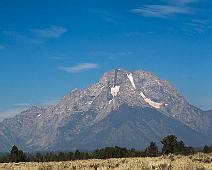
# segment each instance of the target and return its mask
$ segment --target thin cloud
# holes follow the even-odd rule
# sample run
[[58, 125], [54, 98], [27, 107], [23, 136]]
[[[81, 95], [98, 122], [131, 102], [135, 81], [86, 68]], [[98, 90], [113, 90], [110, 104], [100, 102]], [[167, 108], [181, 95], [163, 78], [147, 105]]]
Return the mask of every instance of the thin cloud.
[[49, 28], [43, 29], [32, 29], [25, 32], [25, 34], [20, 33], [15, 31], [10, 31], [6, 30], [1, 32], [6, 36], [15, 40], [16, 41], [26, 43], [31, 43], [38, 44], [43, 43], [47, 40], [53, 38], [58, 38], [64, 34], [67, 30], [66, 28], [59, 26], [50, 26]]
[[0, 121], [5, 120], [3, 119], [14, 117], [16, 115], [29, 108], [29, 105], [27, 104], [22, 103], [18, 104], [14, 104], [12, 108], [9, 109], [2, 112], [0, 112]]
[[15, 40], [16, 41], [26, 43], [30, 43], [39, 44], [43, 42], [43, 40], [41, 39], [39, 39], [35, 37], [30, 37], [19, 33], [15, 31], [3, 31], [2, 33], [7, 36]]
[[132, 12], [142, 14], [143, 16], [150, 17], [155, 17], [166, 18], [173, 15], [180, 14], [192, 14], [194, 9], [183, 6], [166, 5], [145, 5], [145, 6], [138, 8], [132, 10]]
[[120, 21], [122, 21], [122, 18], [120, 16], [114, 15], [107, 11], [103, 10], [99, 10], [89, 9], [88, 11], [92, 13], [103, 20], [109, 24], [117, 25], [124, 24]]
[[175, 4], [184, 5], [197, 2], [206, 1], [204, 0], [161, 0], [164, 2], [171, 4]]
[[53, 98], [48, 98], [50, 99], [45, 99], [47, 100], [43, 101], [42, 105], [46, 106], [50, 106], [55, 105], [61, 100]]
[[64, 71], [68, 73], [77, 73], [87, 71], [94, 69], [98, 69], [100, 66], [98, 64], [94, 63], [81, 63], [79, 64], [74, 66], [68, 67], [59, 67], [59, 69]]
[[206, 31], [204, 30], [210, 29], [210, 22], [207, 20], [194, 19], [190, 21], [185, 24], [186, 26], [187, 27], [182, 30], [184, 31], [186, 35], [190, 35], [191, 36], [198, 33], [203, 33]]
[[14, 104], [14, 106], [19, 107], [30, 107], [31, 105], [32, 104], [24, 103], [18, 103]]
[[131, 10], [135, 13], [141, 14], [146, 17], [154, 17], [167, 18], [171, 16], [180, 14], [183, 15], [190, 15], [195, 13], [199, 10], [195, 10], [197, 9], [191, 7], [192, 3], [194, 3], [206, 1], [207, 0], [158, 0], [158, 4], [151, 4], [145, 5]]
[[59, 26], [50, 26], [49, 28], [43, 29], [31, 29], [31, 33], [32, 31], [37, 37], [46, 38], [57, 38], [64, 34], [66, 31], [67, 33], [67, 29], [63, 27]]

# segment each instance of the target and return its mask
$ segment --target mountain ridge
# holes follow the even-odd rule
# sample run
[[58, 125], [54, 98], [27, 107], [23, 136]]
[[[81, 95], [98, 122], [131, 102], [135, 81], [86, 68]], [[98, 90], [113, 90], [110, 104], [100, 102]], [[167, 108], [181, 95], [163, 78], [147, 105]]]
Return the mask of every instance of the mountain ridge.
[[[212, 129], [210, 116], [200, 109], [189, 104], [183, 96], [177, 90], [172, 84], [165, 80], [161, 80], [153, 74], [142, 70], [134, 71], [129, 71], [121, 69], [116, 69], [105, 73], [98, 82], [85, 89], [74, 89], [62, 98], [56, 105], [43, 107], [38, 107], [34, 106], [24, 111], [13, 118], [3, 120], [0, 124], [0, 148], [6, 150], [10, 147], [9, 145], [18, 143], [22, 147], [27, 150], [41, 150], [86, 149], [94, 149], [101, 146], [114, 145], [118, 145], [128, 147], [140, 147], [136, 144], [135, 137], [142, 136], [147, 140], [139, 138], [138, 142], [141, 148], [149, 142], [153, 140], [157, 140], [162, 136], [172, 133], [178, 134], [178, 136], [193, 145], [211, 144], [212, 134]], [[134, 114], [125, 113], [127, 118], [118, 126], [115, 126], [122, 117], [111, 119], [115, 113], [124, 116], [124, 110], [129, 110]], [[123, 132], [123, 128], [128, 129], [128, 133]], [[153, 127], [151, 133], [148, 131]], [[189, 142], [188, 137], [193, 140]], [[153, 131], [159, 131], [157, 134]], [[2, 141], [8, 141], [8, 144]], [[152, 115], [149, 119], [148, 115]], [[132, 116], [133, 120], [129, 120]], [[174, 122], [175, 126], [170, 122]], [[109, 142], [111, 138], [113, 142]], [[149, 109], [152, 111], [147, 111]]]

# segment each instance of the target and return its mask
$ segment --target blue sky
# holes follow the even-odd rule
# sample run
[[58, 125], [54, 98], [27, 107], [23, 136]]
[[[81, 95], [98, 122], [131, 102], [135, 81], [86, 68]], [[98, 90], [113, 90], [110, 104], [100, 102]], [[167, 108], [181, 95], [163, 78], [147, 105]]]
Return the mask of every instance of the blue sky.
[[141, 69], [153, 72], [161, 78], [171, 81], [178, 89], [192, 104], [205, 110], [212, 109], [212, 4], [211, 0], [154, 0], [88, 0], [84, 1], [76, 0], [30, 0], [15, 0], [11, 1], [5, 0], [0, 0], [0, 118], [11, 116], [29, 105], [42, 105], [54, 103], [73, 88], [84, 88], [97, 81], [104, 72], [114, 68], [123, 68], [131, 70]]

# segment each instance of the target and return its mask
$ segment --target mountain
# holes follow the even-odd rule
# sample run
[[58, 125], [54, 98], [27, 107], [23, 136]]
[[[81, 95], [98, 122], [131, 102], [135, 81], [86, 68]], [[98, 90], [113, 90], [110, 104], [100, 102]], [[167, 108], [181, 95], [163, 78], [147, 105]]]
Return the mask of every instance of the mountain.
[[175, 134], [189, 145], [195, 146], [199, 146], [207, 144], [212, 144], [212, 122], [211, 115], [189, 104], [183, 96], [176, 89], [173, 85], [166, 81], [160, 79], [152, 73], [140, 70], [131, 72], [123, 69], [116, 69], [105, 73], [98, 82], [83, 90], [79, 89], [75, 89], [62, 98], [58, 104], [51, 106], [41, 107], [33, 106], [12, 118], [3, 120], [0, 124], [0, 150], [7, 151], [14, 143], [26, 151], [52, 150], [50, 151], [83, 149], [88, 150], [95, 149], [99, 147], [115, 145], [139, 149], [146, 147], [150, 141], [155, 141], [159, 142], [161, 138], [169, 134]]
[[209, 110], [204, 112], [207, 113], [205, 114], [212, 115], [212, 110]]
[[205, 115], [206, 113], [207, 115], [210, 119], [210, 120], [212, 124], [212, 110], [207, 110], [209, 111], [205, 111]]

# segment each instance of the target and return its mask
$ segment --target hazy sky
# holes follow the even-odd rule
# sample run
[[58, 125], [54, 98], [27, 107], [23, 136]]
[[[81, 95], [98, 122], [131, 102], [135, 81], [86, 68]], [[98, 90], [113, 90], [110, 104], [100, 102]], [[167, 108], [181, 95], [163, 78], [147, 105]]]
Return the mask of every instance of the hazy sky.
[[29, 105], [42, 105], [55, 103], [62, 96], [74, 88], [84, 88], [97, 81], [104, 72], [114, 68], [124, 68], [130, 70], [143, 69], [154, 73], [163, 79], [171, 81], [184, 96], [188, 99], [190, 103], [203, 109], [212, 109], [212, 2], [208, 0], [91, 0], [82, 1], [76, 0], [1, 0], [0, 7], [0, 119], [9, 115], [16, 113]]

